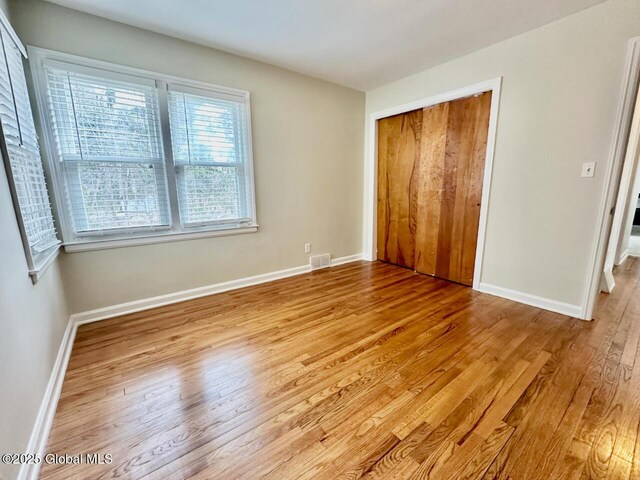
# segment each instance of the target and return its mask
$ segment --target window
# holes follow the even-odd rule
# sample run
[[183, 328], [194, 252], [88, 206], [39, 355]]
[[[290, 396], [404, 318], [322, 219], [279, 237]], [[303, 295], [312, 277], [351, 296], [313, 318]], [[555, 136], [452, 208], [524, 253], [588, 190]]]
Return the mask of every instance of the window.
[[73, 251], [135, 243], [148, 243], [178, 239], [177, 235], [204, 236], [256, 231], [253, 186], [248, 93], [106, 64], [39, 49], [29, 49], [48, 143], [49, 159], [56, 178], [56, 198], [65, 207], [61, 226], [66, 249]]
[[227, 99], [222, 96], [196, 94], [191, 91], [169, 86], [169, 111], [173, 156], [176, 168], [177, 186], [181, 220], [184, 225], [203, 225], [229, 222], [251, 221], [246, 201], [247, 195], [245, 160], [249, 146], [246, 144], [247, 132], [245, 104], [233, 99]]
[[35, 283], [39, 275], [56, 255], [60, 242], [57, 237], [42, 164], [27, 88], [22, 61], [23, 55], [23, 48], [3, 18], [0, 33], [0, 119], [2, 130], [0, 143], [24, 247], [30, 275]]
[[74, 233], [81, 236], [113, 232], [121, 230], [150, 229], [170, 226], [164, 158], [158, 119], [158, 109], [155, 86], [108, 79], [77, 73], [55, 64], [45, 65], [51, 125], [56, 143], [56, 157], [68, 196], [69, 215]]

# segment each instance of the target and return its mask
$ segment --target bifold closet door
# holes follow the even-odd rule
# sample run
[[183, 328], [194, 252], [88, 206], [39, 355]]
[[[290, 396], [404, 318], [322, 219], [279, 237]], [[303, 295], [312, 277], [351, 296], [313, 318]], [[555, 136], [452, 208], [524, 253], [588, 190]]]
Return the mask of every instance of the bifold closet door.
[[[419, 272], [472, 286], [474, 271], [491, 100], [491, 92], [450, 102], [380, 120], [378, 126], [378, 259], [410, 267]], [[410, 262], [398, 260], [397, 252], [401, 249], [403, 259], [410, 258]], [[407, 145], [413, 139], [413, 146]]]

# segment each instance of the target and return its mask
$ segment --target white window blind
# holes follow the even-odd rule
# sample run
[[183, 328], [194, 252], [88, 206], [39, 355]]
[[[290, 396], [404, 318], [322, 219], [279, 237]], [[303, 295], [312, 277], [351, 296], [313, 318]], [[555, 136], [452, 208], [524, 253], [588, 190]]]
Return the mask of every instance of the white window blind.
[[247, 189], [248, 177], [249, 149], [247, 143], [247, 111], [245, 97], [228, 95], [182, 88], [170, 85], [168, 97], [172, 149], [176, 172], [180, 217], [183, 225], [190, 226], [232, 222], [237, 223], [250, 222], [252, 214]]
[[154, 84], [144, 84], [111, 79], [60, 68], [55, 63], [45, 66], [50, 113], [56, 141], [57, 156], [65, 182], [65, 188], [73, 230], [77, 235], [102, 233], [123, 230], [150, 229], [168, 227], [170, 223], [164, 158], [158, 119], [158, 103]]
[[2, 27], [0, 35], [2, 50], [0, 62], [0, 121], [2, 126], [3, 156], [7, 165], [7, 175], [9, 179], [25, 248], [29, 269], [32, 275], [36, 275], [53, 253], [60, 242], [57, 237], [36, 134], [22, 61], [22, 53], [7, 31]]
[[72, 251], [136, 244], [170, 241], [181, 234], [189, 238], [256, 232], [252, 164], [249, 92], [210, 85], [30, 47], [31, 64], [40, 107], [47, 154], [53, 175], [57, 204], [62, 205], [60, 222], [66, 249]]

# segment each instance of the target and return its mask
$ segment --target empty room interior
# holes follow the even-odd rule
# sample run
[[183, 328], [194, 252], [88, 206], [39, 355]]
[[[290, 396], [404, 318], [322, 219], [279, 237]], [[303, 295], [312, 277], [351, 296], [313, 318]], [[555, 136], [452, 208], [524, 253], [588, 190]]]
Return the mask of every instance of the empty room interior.
[[72, 479], [217, 480], [476, 479], [481, 480], [640, 479], [640, 0], [457, 0], [266, 0], [0, 0], [0, 480]]

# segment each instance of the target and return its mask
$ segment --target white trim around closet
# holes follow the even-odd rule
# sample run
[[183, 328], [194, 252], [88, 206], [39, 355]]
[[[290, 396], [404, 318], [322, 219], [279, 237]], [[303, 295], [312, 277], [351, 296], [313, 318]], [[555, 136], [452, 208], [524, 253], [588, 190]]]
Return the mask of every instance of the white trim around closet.
[[492, 91], [491, 107], [485, 163], [479, 225], [473, 283], [473, 289], [480, 290], [490, 192], [497, 125], [502, 77], [493, 79], [393, 107], [370, 114], [368, 120], [368, 151], [365, 161], [364, 196], [363, 252], [364, 259], [372, 261], [376, 259], [377, 255], [376, 221], [377, 213], [376, 197], [377, 185], [377, 121], [383, 118], [487, 92]]

